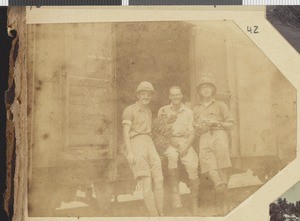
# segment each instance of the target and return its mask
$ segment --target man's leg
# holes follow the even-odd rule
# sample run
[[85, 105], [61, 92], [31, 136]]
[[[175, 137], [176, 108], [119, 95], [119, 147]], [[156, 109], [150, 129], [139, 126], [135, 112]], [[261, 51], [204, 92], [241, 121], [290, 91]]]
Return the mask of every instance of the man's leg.
[[163, 176], [161, 162], [161, 160], [159, 156], [153, 143], [149, 141], [149, 145], [147, 150], [147, 154], [149, 162], [150, 170], [154, 185], [154, 193], [156, 205], [156, 207], [160, 216], [164, 215], [163, 209], [164, 211], [164, 195]]
[[210, 178], [215, 187], [221, 186], [223, 183], [224, 185], [224, 183], [220, 176], [219, 171], [218, 169], [212, 169], [208, 171], [209, 178]]
[[173, 208], [181, 208], [183, 206], [181, 200], [179, 186], [179, 172], [178, 168], [173, 168], [175, 169], [169, 169], [168, 172], [169, 181], [172, 195], [172, 204]]
[[192, 209], [193, 215], [196, 215], [198, 210], [199, 204], [198, 206], [199, 196], [199, 179], [197, 178], [193, 180], [190, 179], [190, 185], [191, 195], [192, 205]]
[[183, 206], [181, 202], [179, 186], [179, 178], [178, 159], [179, 154], [178, 151], [174, 147], [170, 146], [169, 146], [166, 151], [165, 154], [167, 156], [168, 160], [168, 176], [172, 194], [172, 200], [173, 208], [179, 208]]
[[163, 216], [164, 214], [164, 193], [163, 178], [162, 176], [158, 176], [153, 179], [154, 183], [154, 193], [156, 205], [159, 215], [159, 216]]
[[227, 174], [226, 169], [216, 169], [214, 170], [210, 170], [209, 172], [209, 176], [213, 183], [215, 187], [216, 193], [216, 211], [218, 215], [224, 215], [228, 213], [227, 194]]
[[154, 195], [152, 189], [152, 182], [151, 177], [142, 177], [138, 179], [140, 180], [142, 184], [142, 188], [144, 200], [146, 207], [150, 216], [157, 216], [159, 215], [157, 210]]
[[146, 136], [138, 136], [131, 140], [132, 144], [132, 148], [135, 156], [136, 161], [131, 167], [132, 170], [135, 178], [139, 180], [141, 182], [144, 200], [146, 207], [150, 216], [158, 216], [158, 212], [156, 207], [154, 195], [152, 189], [152, 183], [151, 166], [148, 161], [149, 156], [148, 155], [149, 138]]
[[[223, 215], [227, 213], [228, 213], [227, 194], [228, 191], [227, 186], [228, 183], [227, 170], [226, 168], [231, 167], [231, 163], [229, 154], [228, 143], [228, 136], [226, 132], [224, 131], [214, 131], [212, 138], [212, 143], [211, 144], [213, 149], [215, 150], [214, 155], [215, 159], [213, 164], [215, 169], [216, 170], [210, 171], [209, 171], [211, 175], [213, 178], [216, 188], [216, 196], [218, 204], [219, 212]], [[215, 167], [215, 166], [215, 161], [217, 165], [217, 167]]]
[[185, 167], [188, 174], [190, 186], [191, 196], [192, 205], [192, 209], [193, 215], [196, 215], [198, 208], [198, 203], [199, 187], [198, 168], [198, 158], [197, 154], [193, 148], [194, 147], [190, 147], [187, 154], [183, 157], [180, 158], [180, 159], [182, 163]]
[[228, 200], [228, 172], [227, 168], [223, 168], [225, 169], [219, 169], [219, 173], [222, 181], [224, 184], [224, 189], [222, 193], [223, 203], [222, 208], [223, 206], [223, 211], [224, 215], [228, 213], [230, 210]]

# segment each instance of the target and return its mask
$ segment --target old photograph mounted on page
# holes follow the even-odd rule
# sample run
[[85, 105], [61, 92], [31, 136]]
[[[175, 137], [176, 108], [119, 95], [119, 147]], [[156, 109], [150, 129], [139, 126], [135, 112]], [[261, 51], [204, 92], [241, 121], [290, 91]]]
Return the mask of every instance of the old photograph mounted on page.
[[161, 20], [145, 21], [141, 20], [96, 22], [32, 23], [27, 25], [28, 89], [28, 141], [30, 156], [28, 180], [28, 213], [30, 217], [112, 217], [189, 216], [208, 217], [225, 216], [267, 183], [296, 158], [297, 136], [297, 90], [280, 70], [245, 32], [258, 35], [264, 31], [263, 26], [250, 23], [245, 31], [232, 19], [209, 19]]

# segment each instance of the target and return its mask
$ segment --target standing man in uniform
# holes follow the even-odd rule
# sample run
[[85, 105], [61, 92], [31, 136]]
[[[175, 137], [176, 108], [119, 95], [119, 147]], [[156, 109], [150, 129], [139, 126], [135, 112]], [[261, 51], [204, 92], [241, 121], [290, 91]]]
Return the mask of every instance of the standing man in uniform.
[[[127, 159], [134, 175], [134, 178], [139, 180], [142, 185], [143, 195], [145, 204], [150, 216], [163, 216], [163, 204], [164, 200], [163, 177], [160, 158], [152, 141], [151, 136], [152, 116], [151, 111], [148, 106], [155, 92], [153, 87], [150, 82], [145, 81], [140, 83], [136, 91], [136, 95], [138, 99], [136, 103], [131, 105], [124, 109], [122, 118], [123, 132], [123, 136], [126, 148], [127, 155]], [[154, 187], [152, 191], [152, 181], [154, 185]]]
[[180, 160], [185, 167], [189, 177], [193, 211], [194, 215], [198, 206], [198, 190], [199, 186], [198, 171], [198, 158], [197, 154], [193, 148], [192, 145], [194, 138], [194, 119], [192, 110], [187, 107], [182, 103], [183, 95], [181, 90], [179, 86], [174, 86], [170, 88], [169, 100], [170, 99], [172, 103], [168, 105], [161, 108], [158, 113], [158, 118], [162, 115], [166, 115], [168, 117], [175, 115], [176, 119], [172, 126], [172, 134], [169, 143], [169, 145], [164, 153], [168, 160], [168, 173], [171, 187], [172, 191], [172, 196], [173, 208], [179, 208], [183, 206], [181, 202], [179, 188], [179, 179], [178, 160]]
[[229, 153], [229, 138], [226, 130], [233, 128], [235, 124], [233, 119], [227, 106], [224, 102], [215, 100], [215, 96], [217, 89], [213, 78], [208, 76], [203, 76], [200, 80], [197, 89], [198, 94], [200, 98], [200, 104], [194, 107], [195, 127], [200, 138], [199, 143], [199, 158], [201, 170], [201, 174], [207, 173], [214, 185], [216, 190], [217, 199], [217, 206], [218, 212], [223, 213], [223, 214], [228, 212], [228, 207], [226, 197], [228, 180], [227, 173], [228, 168], [231, 167], [231, 163]]

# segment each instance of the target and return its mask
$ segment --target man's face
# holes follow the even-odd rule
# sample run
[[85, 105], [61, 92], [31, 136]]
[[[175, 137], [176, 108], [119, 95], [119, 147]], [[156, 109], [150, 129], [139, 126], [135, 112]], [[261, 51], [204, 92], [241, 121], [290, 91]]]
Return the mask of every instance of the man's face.
[[147, 105], [150, 103], [150, 102], [152, 98], [153, 94], [152, 92], [148, 91], [141, 91], [137, 93], [137, 96], [139, 100], [142, 103], [140, 104]]
[[202, 86], [201, 84], [200, 90], [200, 94], [201, 94], [203, 98], [208, 98], [212, 96], [214, 91], [214, 89], [212, 85], [208, 84], [203, 84]]
[[183, 96], [183, 95], [180, 89], [178, 88], [174, 88], [170, 90], [170, 93], [169, 98], [171, 101], [171, 103], [177, 105], [181, 103]]

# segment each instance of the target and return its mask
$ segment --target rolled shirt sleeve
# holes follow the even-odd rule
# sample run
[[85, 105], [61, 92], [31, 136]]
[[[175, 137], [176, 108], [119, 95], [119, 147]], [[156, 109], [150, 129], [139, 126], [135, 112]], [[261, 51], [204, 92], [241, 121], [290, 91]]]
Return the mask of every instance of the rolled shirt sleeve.
[[128, 107], [124, 109], [122, 116], [122, 125], [126, 125], [125, 124], [131, 127], [132, 126], [133, 118], [133, 114], [129, 107]]
[[188, 134], [193, 134], [195, 133], [194, 122], [194, 115], [192, 111], [189, 111], [189, 115], [188, 130]]

